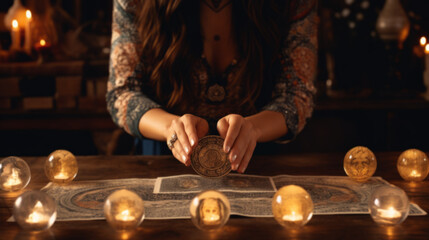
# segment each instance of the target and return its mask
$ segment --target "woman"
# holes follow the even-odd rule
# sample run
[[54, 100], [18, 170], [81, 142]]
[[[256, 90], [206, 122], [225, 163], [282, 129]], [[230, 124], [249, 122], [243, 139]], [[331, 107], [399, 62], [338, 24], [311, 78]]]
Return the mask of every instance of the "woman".
[[189, 167], [191, 153], [200, 138], [208, 134], [218, 134], [225, 139], [223, 149], [227, 153], [233, 170], [243, 173], [248, 165], [257, 143], [278, 140], [291, 140], [302, 130], [312, 111], [314, 88], [313, 82], [316, 70], [317, 34], [316, 0], [296, 0], [286, 1], [266, 0], [262, 1], [230, 0], [172, 1], [164, 0], [114, 0], [111, 59], [107, 98], [108, 108], [115, 122], [133, 136], [161, 141], [166, 141], [175, 158]]

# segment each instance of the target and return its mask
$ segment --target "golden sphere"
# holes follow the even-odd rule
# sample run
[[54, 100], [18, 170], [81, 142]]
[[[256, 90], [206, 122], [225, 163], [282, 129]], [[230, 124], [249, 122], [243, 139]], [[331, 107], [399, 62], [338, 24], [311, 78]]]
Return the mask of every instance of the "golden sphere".
[[66, 150], [56, 150], [49, 155], [45, 163], [45, 173], [48, 178], [51, 182], [58, 183], [62, 184], [71, 182], [76, 176], [78, 171], [78, 166], [76, 158], [72, 153]]
[[377, 167], [377, 163], [376, 158], [373, 152], [369, 149], [365, 147], [361, 146], [356, 146], [347, 152], [344, 158], [344, 169], [347, 175], [354, 180], [360, 182], [364, 182], [371, 178], [375, 172]]
[[289, 185], [281, 188], [277, 191], [272, 200], [272, 212], [276, 221], [284, 227], [289, 227], [294, 228], [303, 226], [312, 218], [313, 214], [314, 207], [313, 202], [310, 195], [306, 190], [299, 186], [293, 185]]
[[423, 181], [427, 176], [429, 172], [429, 163], [427, 155], [423, 152], [417, 149], [409, 149], [401, 153], [398, 159], [397, 164], [397, 168], [400, 175], [404, 180], [411, 181]]

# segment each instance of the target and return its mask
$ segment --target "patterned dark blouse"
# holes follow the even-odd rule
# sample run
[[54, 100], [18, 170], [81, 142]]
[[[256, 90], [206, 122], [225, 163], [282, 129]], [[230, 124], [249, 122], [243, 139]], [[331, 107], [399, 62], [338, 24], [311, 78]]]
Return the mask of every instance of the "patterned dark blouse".
[[[311, 116], [313, 108], [313, 96], [316, 92], [313, 82], [316, 73], [317, 55], [317, 25], [316, 0], [296, 0], [296, 12], [287, 36], [284, 40], [280, 54], [281, 60], [281, 67], [275, 77], [271, 96], [258, 111], [267, 110], [283, 113], [289, 132], [286, 138], [291, 139], [302, 130], [307, 120]], [[135, 21], [137, 7], [136, 0], [114, 0], [110, 65], [110, 72], [108, 84], [108, 91], [106, 97], [109, 111], [115, 123], [130, 134], [137, 137], [142, 138], [138, 125], [141, 117], [144, 113], [153, 108], [165, 108], [153, 99], [149, 98], [141, 86], [143, 66], [140, 61], [141, 49], [137, 46], [140, 41]], [[227, 84], [240, 66], [240, 62], [232, 64], [225, 74], [225, 100], [219, 103], [211, 101], [207, 95], [208, 82], [212, 75], [208, 65], [203, 56], [193, 69], [193, 81], [198, 91], [195, 95], [198, 99], [193, 106], [189, 106], [189, 113], [202, 117], [208, 120], [218, 119], [230, 113], [236, 113], [247, 116], [256, 112], [246, 112], [237, 106], [238, 96], [242, 96], [238, 87], [233, 88]], [[173, 112], [179, 115], [183, 113]]]

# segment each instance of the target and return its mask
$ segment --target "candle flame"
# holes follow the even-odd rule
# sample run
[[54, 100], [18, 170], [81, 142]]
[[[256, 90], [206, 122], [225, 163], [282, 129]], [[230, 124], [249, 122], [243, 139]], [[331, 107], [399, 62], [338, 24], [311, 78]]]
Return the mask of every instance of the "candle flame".
[[429, 44], [426, 44], [425, 49], [425, 53], [428, 54], [429, 54]]
[[13, 29], [17, 29], [19, 26], [18, 22], [15, 18], [12, 22], [12, 25]]
[[46, 41], [43, 39], [41, 39], [39, 43], [40, 43], [41, 46], [45, 46], [46, 45]]
[[8, 176], [6, 181], [3, 185], [3, 186], [8, 187], [10, 187], [18, 185], [22, 183], [21, 179], [19, 177], [19, 173], [17, 169], [13, 168], [12, 167], [12, 172], [10, 176]]
[[44, 216], [39, 212], [43, 211], [43, 206], [41, 202], [39, 200], [35, 205], [33, 209], [33, 212], [29, 214], [29, 215], [26, 220], [26, 222], [31, 223], [38, 223], [44, 220]]
[[427, 38], [423, 36], [420, 38], [420, 44], [421, 46], [425, 46], [427, 42]]
[[26, 14], [27, 19], [31, 19], [32, 18], [32, 14], [30, 10], [28, 10], [27, 9]]
[[124, 210], [118, 214], [117, 213], [116, 219], [122, 221], [134, 221], [135, 219], [135, 217], [130, 214], [130, 210], [128, 209], [126, 209]]

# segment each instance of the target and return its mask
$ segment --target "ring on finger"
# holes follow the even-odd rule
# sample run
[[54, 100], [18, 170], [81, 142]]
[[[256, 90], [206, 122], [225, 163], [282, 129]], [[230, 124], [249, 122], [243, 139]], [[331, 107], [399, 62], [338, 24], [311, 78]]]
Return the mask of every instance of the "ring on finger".
[[168, 148], [171, 150], [174, 148], [174, 144], [178, 139], [177, 135], [178, 134], [174, 133], [173, 134], [170, 139], [170, 140], [167, 141]]

